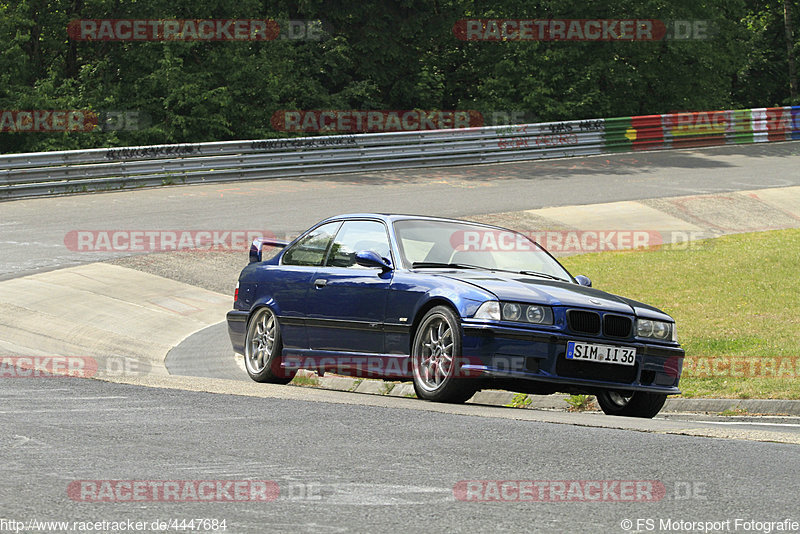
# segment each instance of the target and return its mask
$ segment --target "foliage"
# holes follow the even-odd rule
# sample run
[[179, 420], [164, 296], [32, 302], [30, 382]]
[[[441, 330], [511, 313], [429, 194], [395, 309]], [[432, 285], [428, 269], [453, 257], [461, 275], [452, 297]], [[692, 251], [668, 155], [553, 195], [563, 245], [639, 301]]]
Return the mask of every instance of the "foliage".
[[[529, 120], [561, 120], [658, 113], [691, 109], [740, 108], [789, 104], [789, 90], [782, 0], [624, 0], [610, 4], [590, 0], [556, 1], [384, 0], [356, 3], [339, 0], [168, 0], [0, 0], [0, 110], [61, 110], [136, 111], [147, 119], [138, 129], [73, 133], [0, 133], [0, 153], [94, 147], [282, 137], [269, 123], [274, 111], [285, 109], [473, 109], [483, 112], [487, 123], [514, 111]], [[718, 33], [710, 40], [639, 42], [464, 42], [454, 36], [453, 25], [463, 18], [577, 18], [709, 19]], [[70, 40], [67, 31], [69, 20], [92, 18], [228, 18], [321, 19], [331, 29], [325, 39], [230, 42], [169, 41], [123, 42]], [[800, 19], [800, 0], [790, 0], [795, 20]]]
[[513, 398], [511, 402], [504, 406], [510, 407], [519, 408], [526, 408], [532, 403], [532, 399], [526, 394], [522, 393], [515, 393]]
[[291, 384], [296, 386], [313, 387], [320, 387], [321, 383], [318, 377], [310, 374], [299, 373], [292, 379]]
[[580, 412], [594, 410], [596, 407], [594, 396], [579, 394], [574, 394], [565, 398], [565, 401], [570, 405], [567, 411], [574, 412]]

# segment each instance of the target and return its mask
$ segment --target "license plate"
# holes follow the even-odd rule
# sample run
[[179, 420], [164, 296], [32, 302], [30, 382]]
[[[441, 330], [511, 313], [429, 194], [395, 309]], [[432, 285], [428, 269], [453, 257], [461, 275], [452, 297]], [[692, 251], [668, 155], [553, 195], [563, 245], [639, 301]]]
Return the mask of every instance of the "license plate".
[[581, 360], [597, 362], [631, 366], [635, 364], [636, 349], [632, 348], [581, 342], [569, 341], [567, 345], [566, 359]]

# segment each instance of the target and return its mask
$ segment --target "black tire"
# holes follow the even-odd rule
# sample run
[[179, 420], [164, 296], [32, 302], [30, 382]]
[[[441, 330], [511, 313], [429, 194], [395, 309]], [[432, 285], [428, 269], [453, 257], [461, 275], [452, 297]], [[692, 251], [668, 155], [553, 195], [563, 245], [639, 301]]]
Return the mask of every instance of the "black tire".
[[607, 390], [600, 392], [596, 395], [597, 400], [603, 412], [608, 415], [647, 418], [652, 418], [659, 413], [666, 400], [667, 395], [655, 393], [622, 391]]
[[476, 380], [457, 376], [460, 364], [462, 338], [460, 322], [453, 311], [448, 306], [436, 306], [427, 312], [420, 322], [415, 334], [411, 354], [414, 387], [418, 398], [436, 402], [463, 403], [473, 396], [477, 389]]
[[256, 382], [279, 384], [288, 384], [294, 377], [296, 371], [289, 371], [281, 368], [281, 362], [282, 344], [280, 334], [280, 327], [276, 316], [269, 308], [263, 307], [257, 309], [251, 316], [248, 325], [245, 342], [245, 366], [249, 376]]

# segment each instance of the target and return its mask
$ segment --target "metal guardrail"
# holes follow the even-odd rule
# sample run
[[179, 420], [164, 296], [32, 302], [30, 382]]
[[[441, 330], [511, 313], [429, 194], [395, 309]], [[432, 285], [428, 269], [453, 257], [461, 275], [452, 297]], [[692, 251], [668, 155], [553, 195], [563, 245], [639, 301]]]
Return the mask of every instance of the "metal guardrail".
[[245, 141], [235, 141], [0, 155], [0, 199], [7, 199], [95, 191], [104, 191], [153, 186], [271, 178], [531, 160], [619, 152], [794, 140], [800, 139], [800, 106], [683, 113], [461, 129], [343, 135]]

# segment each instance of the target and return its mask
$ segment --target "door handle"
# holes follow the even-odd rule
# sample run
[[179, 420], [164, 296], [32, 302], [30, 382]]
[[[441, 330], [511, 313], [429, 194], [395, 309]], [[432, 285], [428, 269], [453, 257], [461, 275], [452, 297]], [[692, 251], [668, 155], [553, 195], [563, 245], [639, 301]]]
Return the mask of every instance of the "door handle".
[[325, 279], [318, 279], [314, 281], [314, 285], [316, 289], [320, 289], [323, 287], [327, 285], [328, 281]]

